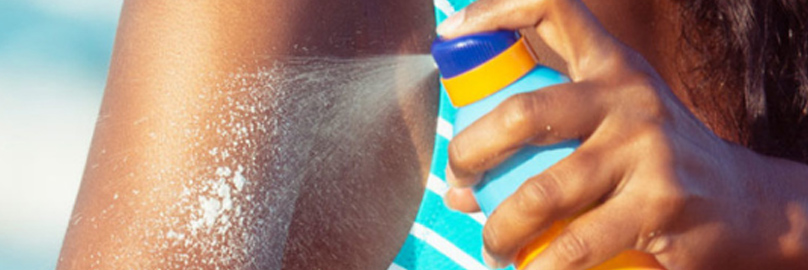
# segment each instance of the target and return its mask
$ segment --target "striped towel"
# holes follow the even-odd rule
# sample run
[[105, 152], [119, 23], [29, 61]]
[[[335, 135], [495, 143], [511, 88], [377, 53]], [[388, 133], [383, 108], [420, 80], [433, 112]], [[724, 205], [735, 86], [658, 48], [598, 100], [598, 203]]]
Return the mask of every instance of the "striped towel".
[[[388, 270], [453, 269], [468, 269], [479, 270], [488, 269], [484, 264], [481, 256], [482, 244], [482, 227], [486, 218], [480, 213], [470, 215], [450, 210], [445, 206], [442, 198], [448, 187], [445, 181], [445, 170], [447, 163], [447, 148], [453, 133], [453, 126], [455, 111], [449, 100], [445, 90], [441, 86], [440, 101], [435, 146], [427, 187], [421, 203], [419, 211], [407, 239]], [[456, 11], [461, 9], [474, 0], [434, 0], [436, 21], [440, 22]]]

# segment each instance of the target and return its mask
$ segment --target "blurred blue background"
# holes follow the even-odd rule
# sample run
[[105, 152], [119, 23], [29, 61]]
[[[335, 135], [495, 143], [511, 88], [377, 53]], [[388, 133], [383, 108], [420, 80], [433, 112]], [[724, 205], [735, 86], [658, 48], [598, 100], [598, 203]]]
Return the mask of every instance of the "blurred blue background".
[[62, 240], [78, 189], [104, 87], [122, 0], [0, 0], [0, 270], [54, 269]]

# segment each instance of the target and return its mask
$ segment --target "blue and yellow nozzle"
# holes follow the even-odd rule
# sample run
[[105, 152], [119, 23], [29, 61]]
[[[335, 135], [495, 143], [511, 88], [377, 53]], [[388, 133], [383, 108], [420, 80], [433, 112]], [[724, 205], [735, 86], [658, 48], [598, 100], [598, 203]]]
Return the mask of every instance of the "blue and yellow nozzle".
[[504, 88], [529, 72], [538, 64], [524, 38], [519, 36], [517, 32], [511, 31], [495, 31], [459, 37], [454, 39], [446, 40], [439, 37], [432, 45], [432, 55], [439, 68], [442, 77], [441, 81], [445, 88], [451, 101], [455, 107], [462, 107], [482, 99]]

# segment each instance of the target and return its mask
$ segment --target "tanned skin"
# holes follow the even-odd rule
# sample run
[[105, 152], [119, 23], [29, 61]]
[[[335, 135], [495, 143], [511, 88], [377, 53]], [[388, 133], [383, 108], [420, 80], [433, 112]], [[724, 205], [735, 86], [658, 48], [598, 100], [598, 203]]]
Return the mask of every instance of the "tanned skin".
[[[171, 2], [149, 0], [124, 2], [109, 78], [85, 173], [57, 268], [62, 269], [386, 269], [402, 245], [417, 209], [429, 167], [438, 97], [435, 77], [414, 76], [411, 55], [426, 54], [434, 33], [432, 1], [209, 1]], [[524, 30], [544, 63], [569, 74], [575, 83], [516, 97], [460, 134], [452, 143], [449, 205], [464, 212], [477, 210], [467, 188], [479, 174], [524, 142], [544, 144], [570, 138], [585, 139], [579, 152], [532, 180], [490, 217], [485, 230], [486, 255], [493, 264], [507, 264], [530, 236], [537, 235], [550, 223], [600, 199], [605, 202], [572, 225], [532, 267], [552, 269], [585, 269], [622, 250], [634, 248], [652, 253], [670, 269], [805, 268], [805, 203], [808, 172], [803, 164], [761, 156], [724, 139], [729, 128], [704, 116], [714, 113], [694, 110], [682, 83], [692, 79], [682, 76], [681, 26], [675, 1], [613, 0], [607, 1], [481, 0], [463, 12], [455, 27], [444, 26], [439, 32], [447, 37], [500, 28]], [[388, 87], [345, 84], [358, 78], [340, 74], [365, 74], [369, 82], [388, 82]], [[316, 83], [299, 76], [302, 71], [337, 77]], [[379, 107], [380, 96], [395, 98]], [[483, 130], [509, 130], [495, 134]]]

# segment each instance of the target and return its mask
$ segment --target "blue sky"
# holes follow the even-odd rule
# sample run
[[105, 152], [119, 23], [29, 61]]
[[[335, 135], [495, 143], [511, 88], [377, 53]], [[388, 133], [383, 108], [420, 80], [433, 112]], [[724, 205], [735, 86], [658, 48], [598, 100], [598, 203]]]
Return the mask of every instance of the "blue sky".
[[62, 239], [78, 188], [105, 82], [119, 12], [122, 0], [0, 0], [0, 270], [26, 269], [54, 269]]

